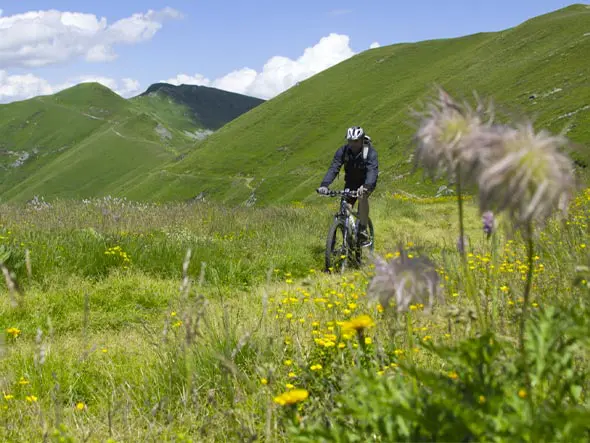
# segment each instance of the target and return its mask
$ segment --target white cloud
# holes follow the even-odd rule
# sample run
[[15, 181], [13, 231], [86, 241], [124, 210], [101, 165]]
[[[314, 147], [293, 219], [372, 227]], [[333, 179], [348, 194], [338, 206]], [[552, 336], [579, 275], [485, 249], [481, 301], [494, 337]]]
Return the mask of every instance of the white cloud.
[[121, 44], [134, 44], [149, 40], [161, 29], [165, 20], [181, 18], [181, 14], [174, 9], [166, 8], [160, 11], [149, 10], [145, 13], [137, 13], [108, 25], [106, 18], [87, 13], [65, 12], [54, 10], [34, 11], [3, 17], [0, 10], [0, 68], [19, 67], [36, 67], [63, 62], [82, 57], [91, 62], [113, 61], [116, 57], [114, 46]]
[[102, 84], [124, 97], [129, 97], [137, 94], [140, 90], [140, 84], [136, 79], [126, 78], [119, 80], [107, 77], [86, 75], [73, 78], [58, 84], [52, 84], [46, 80], [32, 74], [18, 75], [10, 75], [5, 71], [0, 70], [0, 103], [25, 99], [40, 95], [52, 94], [80, 83], [93, 82], [97, 82]]
[[350, 40], [348, 36], [333, 33], [321, 39], [314, 47], [306, 48], [304, 52], [298, 59], [294, 60], [281, 56], [274, 56], [267, 61], [260, 73], [250, 68], [243, 68], [232, 72], [218, 79], [211, 80], [200, 74], [191, 75], [180, 74], [173, 78], [161, 81], [173, 84], [192, 84], [208, 86], [266, 99], [271, 98], [285, 91], [299, 82], [308, 78], [351, 57], [355, 54], [349, 44]]
[[31, 97], [37, 95], [43, 95], [52, 93], [53, 89], [49, 83], [45, 80], [37, 77], [32, 74], [18, 75], [9, 75], [4, 71], [0, 71], [0, 102], [14, 99]]
[[381, 46], [379, 42], [376, 41], [372, 43], [371, 44], [369, 48], [372, 49], [379, 48]]

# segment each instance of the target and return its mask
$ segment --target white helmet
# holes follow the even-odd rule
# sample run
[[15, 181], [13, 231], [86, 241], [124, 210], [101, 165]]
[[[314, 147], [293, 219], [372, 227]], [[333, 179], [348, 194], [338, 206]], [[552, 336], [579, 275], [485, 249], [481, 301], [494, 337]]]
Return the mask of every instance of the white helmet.
[[346, 139], [351, 140], [357, 140], [362, 139], [365, 135], [363, 128], [359, 126], [354, 126], [349, 128], [348, 127]]

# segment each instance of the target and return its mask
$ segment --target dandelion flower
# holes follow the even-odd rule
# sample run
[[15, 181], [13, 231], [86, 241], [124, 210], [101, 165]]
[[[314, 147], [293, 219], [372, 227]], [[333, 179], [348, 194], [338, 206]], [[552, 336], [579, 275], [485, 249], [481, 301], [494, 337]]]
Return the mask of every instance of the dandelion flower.
[[342, 330], [353, 330], [357, 331], [362, 330], [366, 328], [374, 326], [374, 322], [369, 315], [360, 315], [348, 321], [342, 323]]
[[304, 389], [293, 389], [273, 398], [274, 402], [282, 406], [288, 405], [292, 405], [303, 401], [307, 399], [309, 395], [308, 391]]
[[13, 327], [11, 327], [6, 329], [6, 333], [14, 338], [18, 337], [20, 335], [21, 331], [20, 329]]
[[448, 377], [454, 380], [458, 379], [459, 376], [458, 376], [457, 372], [453, 371], [452, 371], [448, 373]]

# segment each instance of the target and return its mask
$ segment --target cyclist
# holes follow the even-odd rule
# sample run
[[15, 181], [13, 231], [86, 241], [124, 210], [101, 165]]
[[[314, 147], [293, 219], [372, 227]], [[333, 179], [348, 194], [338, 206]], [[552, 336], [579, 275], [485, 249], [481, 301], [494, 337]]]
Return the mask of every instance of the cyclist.
[[[369, 208], [368, 197], [375, 189], [378, 177], [378, 155], [372, 144], [370, 137], [366, 135], [362, 127], [358, 126], [348, 128], [346, 137], [347, 143], [339, 148], [334, 155], [332, 162], [319, 187], [316, 192], [324, 195], [330, 192], [328, 188], [339, 173], [340, 169], [344, 164], [345, 176], [345, 188], [356, 190], [359, 196], [359, 233], [362, 244], [366, 245], [369, 241], [367, 230], [369, 215]], [[350, 197], [346, 200], [353, 206], [357, 199]]]

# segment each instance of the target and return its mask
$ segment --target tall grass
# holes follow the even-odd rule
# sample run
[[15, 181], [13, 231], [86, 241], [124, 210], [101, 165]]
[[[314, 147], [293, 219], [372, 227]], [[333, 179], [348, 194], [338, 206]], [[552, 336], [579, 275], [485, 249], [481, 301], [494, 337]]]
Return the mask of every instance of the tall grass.
[[[533, 320], [527, 333], [534, 392], [524, 391], [516, 350], [526, 252], [523, 241], [498, 229], [497, 267], [490, 269], [492, 252], [472, 204], [466, 201], [466, 229], [473, 247], [466, 255], [468, 270], [487, 296], [474, 299], [463, 289], [461, 259], [455, 248], [456, 221], [448, 228], [437, 228], [455, 212], [450, 198], [416, 201], [398, 196], [377, 200], [372, 209], [378, 236], [384, 237], [376, 251], [392, 261], [400, 244], [412, 255], [428, 254], [438, 266], [444, 301], [427, 314], [420, 303], [411, 304], [408, 314], [393, 315], [368, 301], [365, 291], [374, 271], [369, 267], [341, 276], [321, 275], [323, 233], [310, 234], [311, 219], [327, 231], [333, 201], [313, 207], [254, 210], [245, 214], [207, 205], [144, 206], [126, 203], [104, 211], [98, 203], [56, 203], [45, 209], [3, 207], [2, 247], [23, 295], [13, 294], [14, 307], [5, 288], [0, 307], [4, 343], [0, 363], [0, 436], [4, 441], [37, 440], [141, 441], [146, 439], [186, 441], [256, 441], [366, 439], [375, 434], [398, 440], [471, 438], [481, 440], [520, 435], [539, 441], [579, 438], [587, 412], [587, 346], [578, 333], [588, 327], [585, 276], [576, 275], [576, 265], [585, 264], [589, 193], [576, 199], [565, 229], [553, 222], [545, 228], [537, 245], [531, 306]], [[488, 349], [473, 302], [478, 299], [499, 347]], [[437, 431], [425, 422], [435, 417], [453, 424]], [[118, 244], [131, 261], [103, 253]], [[556, 418], [557, 405], [572, 405], [567, 417]], [[252, 248], [254, 262], [241, 261], [239, 252]], [[305, 390], [308, 398], [291, 406], [287, 403], [298, 400], [297, 389]], [[366, 313], [374, 326], [364, 327], [359, 318]], [[30, 278], [23, 254], [30, 251]], [[460, 347], [455, 353], [438, 346]], [[192, 236], [186, 240], [178, 233], [184, 230]], [[221, 261], [222, 271], [213, 271]], [[185, 261], [190, 247], [190, 263]]]

